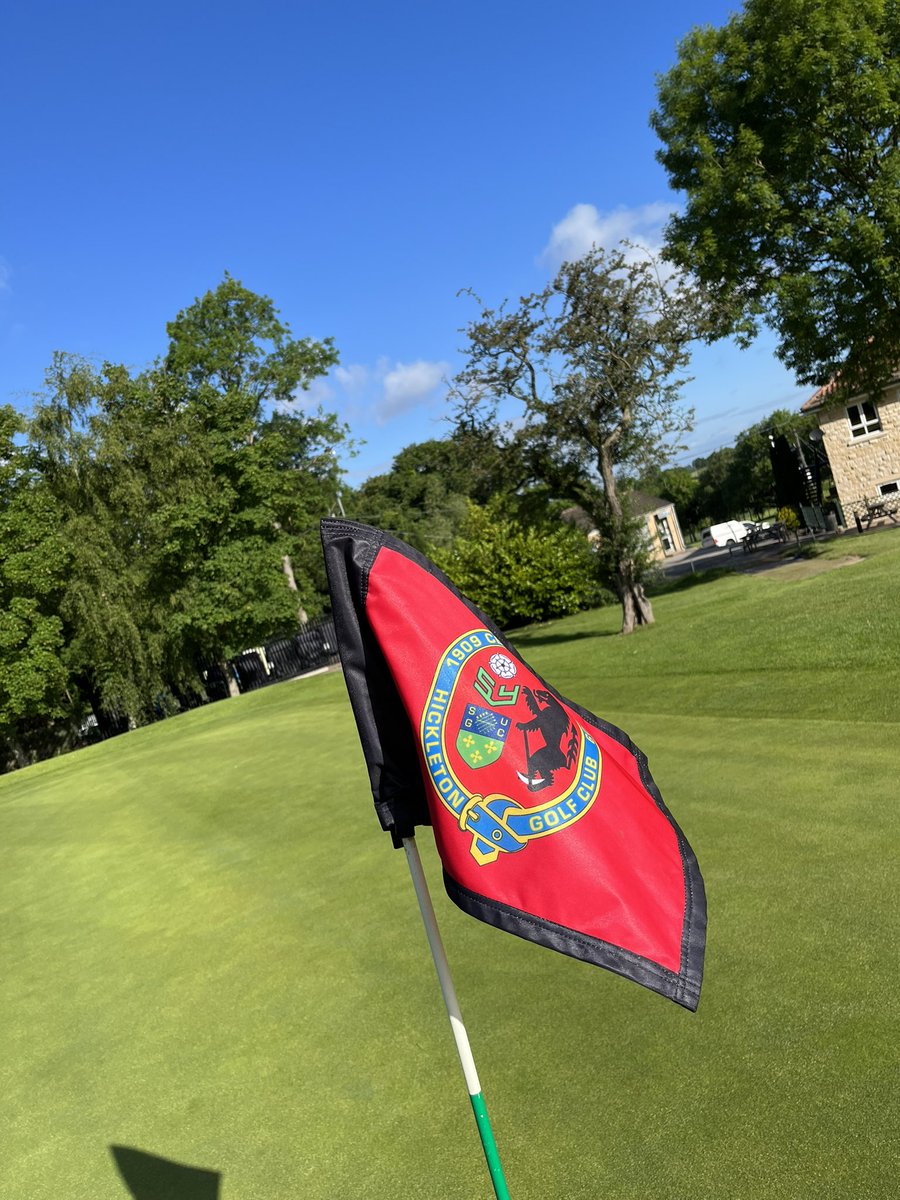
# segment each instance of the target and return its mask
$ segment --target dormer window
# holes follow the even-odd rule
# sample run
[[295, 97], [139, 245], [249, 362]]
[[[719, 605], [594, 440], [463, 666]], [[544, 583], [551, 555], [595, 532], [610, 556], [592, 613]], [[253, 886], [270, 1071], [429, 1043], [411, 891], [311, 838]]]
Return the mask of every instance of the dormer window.
[[847, 412], [852, 438], [859, 438], [882, 430], [881, 422], [875, 405], [870, 401], [864, 401], [860, 403], [848, 405]]

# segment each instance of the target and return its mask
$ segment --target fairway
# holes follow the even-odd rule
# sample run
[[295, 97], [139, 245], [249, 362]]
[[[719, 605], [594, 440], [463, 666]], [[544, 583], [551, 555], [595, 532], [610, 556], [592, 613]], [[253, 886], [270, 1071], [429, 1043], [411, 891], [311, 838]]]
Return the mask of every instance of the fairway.
[[[0, 1196], [14, 1200], [128, 1200], [110, 1146], [126, 1147], [216, 1174], [135, 1190], [136, 1200], [481, 1200], [491, 1192], [404, 860], [378, 826], [342, 676], [332, 672], [223, 702], [0, 779], [0, 1015]], [[467, 919], [445, 899], [429, 831], [419, 841], [513, 1200], [842, 1200], [896, 1195], [898, 1107], [897, 884], [900, 701], [900, 529], [834, 542], [807, 572], [771, 571], [693, 582], [654, 601], [657, 625], [621, 639], [618, 609], [601, 610], [525, 631], [514, 639], [527, 660], [565, 695], [625, 728], [646, 753], [663, 796], [695, 849], [706, 881], [710, 919], [706, 976], [696, 1016], [624, 980]], [[821, 569], [852, 554], [861, 561]]]

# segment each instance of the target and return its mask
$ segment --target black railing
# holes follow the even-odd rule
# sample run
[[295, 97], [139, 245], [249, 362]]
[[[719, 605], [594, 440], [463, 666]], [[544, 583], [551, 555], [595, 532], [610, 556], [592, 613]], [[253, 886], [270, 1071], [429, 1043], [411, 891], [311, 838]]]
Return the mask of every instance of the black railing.
[[333, 622], [329, 616], [308, 623], [302, 631], [290, 637], [276, 639], [256, 647], [249, 648], [223, 664], [209, 664], [202, 673], [205, 689], [210, 700], [224, 699], [229, 695], [229, 675], [241, 693], [255, 690], [283, 680], [294, 678], [338, 662], [339, 658]]

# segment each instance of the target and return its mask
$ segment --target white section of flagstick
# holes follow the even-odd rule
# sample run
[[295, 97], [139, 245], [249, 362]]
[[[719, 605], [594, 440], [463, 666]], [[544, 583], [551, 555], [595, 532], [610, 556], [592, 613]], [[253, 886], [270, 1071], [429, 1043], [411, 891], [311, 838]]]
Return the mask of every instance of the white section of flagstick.
[[480, 1084], [466, 1029], [464, 1025], [442, 940], [415, 838], [403, 838], [403, 845], [431, 951], [469, 1094], [476, 1095], [481, 1091]]

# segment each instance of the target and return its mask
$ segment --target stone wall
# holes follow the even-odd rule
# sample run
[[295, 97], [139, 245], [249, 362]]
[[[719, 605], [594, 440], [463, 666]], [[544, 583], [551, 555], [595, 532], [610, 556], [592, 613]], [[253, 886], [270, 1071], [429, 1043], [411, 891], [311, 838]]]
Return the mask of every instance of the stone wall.
[[896, 385], [884, 392], [876, 404], [882, 427], [880, 431], [857, 438], [852, 437], [845, 404], [819, 412], [819, 422], [840, 501], [846, 508], [865, 498], [870, 499], [879, 495], [879, 485], [900, 479], [900, 385]]

